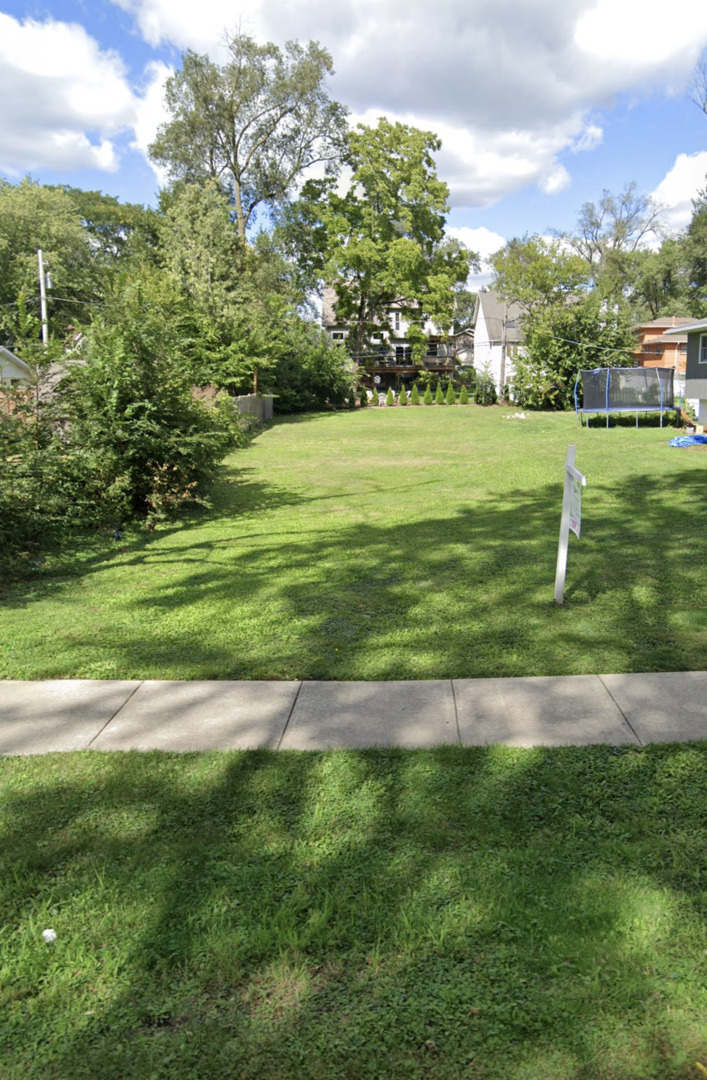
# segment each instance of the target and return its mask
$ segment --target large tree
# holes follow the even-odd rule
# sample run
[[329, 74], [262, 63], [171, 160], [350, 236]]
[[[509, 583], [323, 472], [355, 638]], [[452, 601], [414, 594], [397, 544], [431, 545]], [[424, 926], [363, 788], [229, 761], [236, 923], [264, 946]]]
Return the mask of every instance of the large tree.
[[454, 286], [465, 281], [476, 257], [457, 242], [450, 242], [443, 237], [448, 194], [447, 185], [437, 177], [433, 154], [442, 145], [434, 134], [381, 118], [375, 128], [360, 125], [349, 134], [344, 160], [350, 171], [349, 188], [341, 195], [331, 183], [313, 182], [304, 187], [302, 200], [287, 224], [293, 229], [304, 222], [310, 237], [316, 238], [305, 253], [325, 281], [337, 289], [337, 318], [351, 325], [354, 356], [362, 356], [367, 338], [378, 335], [393, 304], [413, 325], [412, 334], [429, 317], [447, 329], [452, 325], [454, 310]]
[[[43, 250], [45, 270], [51, 273], [52, 288], [49, 292], [48, 316], [51, 333], [63, 334], [68, 324], [87, 320], [98, 297], [101, 275], [89, 237], [75, 203], [65, 192], [43, 186], [26, 177], [20, 184], [11, 184], [0, 179], [0, 334], [10, 346], [22, 338], [22, 310], [25, 304], [31, 315], [39, 315], [38, 248]], [[19, 296], [24, 298], [17, 307]]]
[[328, 169], [336, 166], [345, 129], [345, 109], [329, 98], [324, 83], [333, 70], [330, 54], [318, 42], [288, 42], [282, 52], [275, 44], [258, 45], [248, 36], [238, 33], [227, 39], [229, 60], [222, 66], [189, 50], [182, 57], [182, 68], [167, 80], [166, 101], [171, 117], [161, 126], [149, 152], [154, 161], [168, 170], [171, 179], [198, 182], [212, 178], [232, 197], [238, 233], [242, 241], [259, 204], [274, 206], [287, 198], [304, 170], [322, 161]]
[[494, 286], [507, 301], [518, 303], [527, 314], [561, 302], [587, 288], [590, 273], [584, 260], [559, 240], [548, 240], [537, 235], [520, 237], [513, 238], [501, 249], [492, 256], [491, 263], [494, 269]]
[[650, 197], [640, 193], [635, 182], [631, 182], [617, 195], [605, 189], [597, 202], [587, 202], [582, 206], [574, 232], [560, 234], [560, 238], [578, 253], [586, 263], [595, 285], [605, 297], [617, 303], [627, 296], [636, 278], [641, 251], [651, 242], [664, 235], [663, 208]]

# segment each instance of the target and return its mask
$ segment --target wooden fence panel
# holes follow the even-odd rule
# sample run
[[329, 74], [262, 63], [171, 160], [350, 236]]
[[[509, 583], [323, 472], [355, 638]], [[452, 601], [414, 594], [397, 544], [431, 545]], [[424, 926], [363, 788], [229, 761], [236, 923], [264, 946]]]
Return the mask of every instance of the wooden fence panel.
[[273, 417], [273, 398], [271, 395], [249, 394], [251, 395], [236, 396], [235, 400], [239, 413], [247, 413], [255, 416], [262, 422], [270, 421]]

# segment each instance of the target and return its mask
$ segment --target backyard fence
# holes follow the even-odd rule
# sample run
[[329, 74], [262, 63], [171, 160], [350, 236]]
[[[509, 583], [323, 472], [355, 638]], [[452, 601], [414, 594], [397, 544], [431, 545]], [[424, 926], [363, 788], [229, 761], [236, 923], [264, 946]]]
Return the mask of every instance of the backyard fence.
[[256, 416], [261, 422], [265, 422], [273, 418], [273, 397], [270, 395], [250, 394], [248, 395], [238, 396], [234, 399], [239, 413], [247, 413]]

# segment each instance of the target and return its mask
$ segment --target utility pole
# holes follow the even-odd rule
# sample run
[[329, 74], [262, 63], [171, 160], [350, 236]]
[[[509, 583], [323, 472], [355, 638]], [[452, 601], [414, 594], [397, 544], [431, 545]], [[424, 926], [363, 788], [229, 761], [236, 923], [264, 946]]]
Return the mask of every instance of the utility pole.
[[508, 309], [507, 304], [504, 304], [502, 323], [501, 363], [500, 366], [500, 387], [499, 400], [503, 400], [506, 375], [506, 361], [507, 339], [507, 319]]
[[46, 279], [44, 270], [42, 249], [38, 249], [37, 253], [38, 259], [39, 284], [40, 288], [41, 317], [42, 337], [43, 344], [46, 348], [48, 344], [48, 323], [46, 293]]

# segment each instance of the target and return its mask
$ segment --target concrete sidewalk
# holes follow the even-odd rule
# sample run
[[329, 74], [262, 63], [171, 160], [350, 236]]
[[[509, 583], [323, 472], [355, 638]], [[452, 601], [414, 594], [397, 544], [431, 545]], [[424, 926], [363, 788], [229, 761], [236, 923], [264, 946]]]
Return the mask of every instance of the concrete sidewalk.
[[310, 750], [369, 746], [430, 747], [444, 744], [465, 746], [501, 744], [524, 747], [598, 744], [635, 745], [707, 738], [707, 672], [401, 682], [111, 681], [75, 680], [38, 682], [0, 681], [0, 755], [16, 755], [79, 750], [154, 750], [178, 751], [262, 748]]

